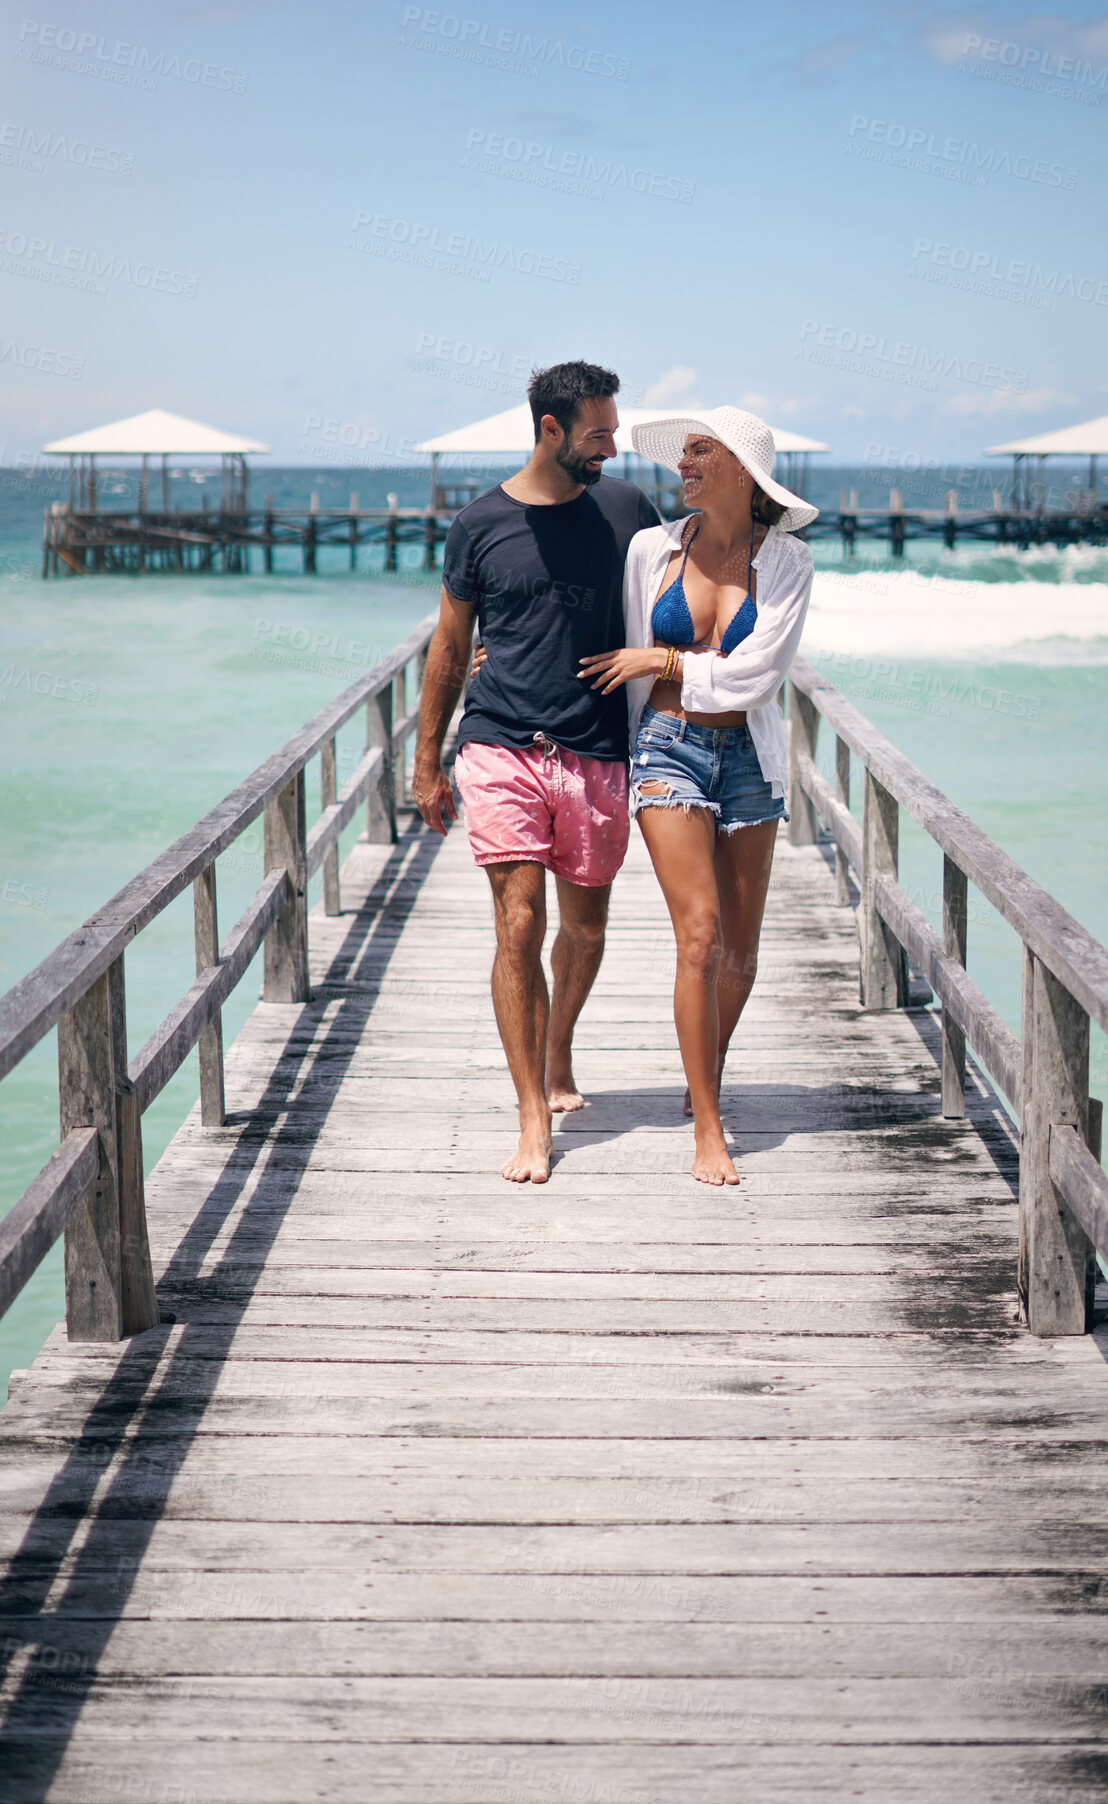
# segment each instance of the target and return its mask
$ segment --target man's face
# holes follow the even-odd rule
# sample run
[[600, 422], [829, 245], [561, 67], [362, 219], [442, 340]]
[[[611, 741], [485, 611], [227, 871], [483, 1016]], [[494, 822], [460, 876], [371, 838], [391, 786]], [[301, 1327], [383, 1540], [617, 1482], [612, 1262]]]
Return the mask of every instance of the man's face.
[[617, 455], [614, 437], [619, 422], [615, 399], [587, 399], [580, 404], [577, 417], [568, 433], [564, 435], [556, 453], [557, 461], [573, 481], [589, 486], [596, 483], [602, 472], [602, 462]]

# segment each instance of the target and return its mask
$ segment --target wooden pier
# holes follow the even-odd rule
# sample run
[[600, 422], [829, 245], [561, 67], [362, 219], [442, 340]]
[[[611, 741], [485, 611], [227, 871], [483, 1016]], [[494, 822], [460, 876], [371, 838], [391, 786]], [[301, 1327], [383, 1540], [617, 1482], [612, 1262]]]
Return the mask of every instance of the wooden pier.
[[[346, 508], [227, 509], [163, 512], [77, 509], [65, 503], [50, 503], [45, 510], [42, 576], [159, 572], [273, 573], [280, 568], [315, 575], [325, 552], [327, 568], [357, 570], [359, 549], [371, 552], [373, 569], [396, 572], [403, 546], [419, 547], [421, 569], [434, 572], [451, 521], [469, 492], [433, 508], [361, 509], [355, 494]], [[890, 557], [901, 558], [911, 540], [937, 540], [949, 549], [968, 541], [1023, 548], [1045, 544], [1108, 543], [1108, 506], [1086, 511], [965, 510], [953, 496], [943, 510], [905, 508], [894, 490], [888, 509], [861, 508], [846, 497], [838, 510], [828, 509], [799, 536], [811, 539], [838, 538], [848, 558], [861, 540], [886, 543]], [[686, 511], [677, 490], [657, 496], [665, 518], [675, 518]]]
[[[559, 1120], [550, 1185], [517, 1190], [494, 1175], [513, 1138], [513, 1101], [488, 997], [490, 903], [460, 829], [441, 842], [403, 809], [402, 758], [430, 624], [343, 695], [47, 960], [0, 1006], [0, 1074], [58, 1025], [63, 1145], [0, 1232], [0, 1308], [65, 1226], [70, 1334], [57, 1330], [0, 1415], [0, 1763], [10, 1804], [305, 1804], [739, 1804], [834, 1800], [1056, 1804], [1102, 1797], [1108, 1778], [1107, 1332], [1093, 1328], [1093, 1239], [1108, 1247], [1108, 1207], [1087, 1083], [1088, 1019], [1108, 1020], [1108, 955], [811, 670], [798, 664], [790, 687], [792, 820], [778, 847], [759, 976], [725, 1080], [724, 1113], [743, 1180], [735, 1192], [696, 1186], [670, 1007], [673, 940], [639, 841], [616, 885], [606, 961], [579, 1028], [576, 1067], [589, 1107]], [[192, 884], [199, 980], [148, 1044], [128, 1060], [123, 962], [129, 940]], [[1029, 975], [1022, 1043], [965, 975], [967, 879], [1019, 920]], [[257, 897], [217, 952], [214, 858], [264, 811], [267, 867]], [[945, 932], [936, 936], [896, 882], [899, 808], [928, 826], [944, 857]], [[199, 1038], [201, 1101], [144, 1182], [140, 1113]], [[264, 998], [224, 1059], [218, 1010], [264, 940]], [[336, 794], [334, 734], [367, 707], [367, 759]], [[967, 1038], [1023, 1113], [1022, 1143], [985, 1072], [964, 1057]], [[335, 836], [366, 805], [366, 834], [338, 873]], [[322, 813], [308, 828], [304, 766], [320, 757]], [[817, 767], [819, 720], [835, 735], [835, 782]], [[325, 897], [308, 918], [305, 882], [322, 866]], [[862, 821], [848, 811], [851, 770], [865, 789]]]
[[306, 508], [225, 509], [166, 512], [76, 509], [65, 503], [50, 503], [45, 510], [42, 576], [124, 573], [273, 573], [278, 567], [274, 554], [282, 556], [281, 569], [291, 568], [284, 554], [295, 553], [294, 568], [315, 575], [321, 549], [338, 549], [347, 568], [357, 570], [359, 549], [380, 550], [374, 567], [388, 574], [397, 571], [402, 546], [419, 546], [423, 570], [436, 570], [438, 552], [456, 507], [361, 509], [355, 494], [346, 508], [321, 510], [314, 502]]

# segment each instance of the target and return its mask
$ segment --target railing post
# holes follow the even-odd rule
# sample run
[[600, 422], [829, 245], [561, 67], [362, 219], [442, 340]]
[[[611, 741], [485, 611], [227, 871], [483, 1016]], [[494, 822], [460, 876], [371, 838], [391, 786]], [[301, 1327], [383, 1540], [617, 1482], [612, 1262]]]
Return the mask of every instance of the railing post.
[[1025, 946], [1020, 1182], [1021, 1291], [1030, 1331], [1039, 1337], [1083, 1334], [1092, 1328], [1095, 1275], [1094, 1248], [1051, 1181], [1049, 1170], [1050, 1124], [1075, 1126], [1082, 1140], [1088, 1141], [1089, 1017], [1061, 983]]
[[72, 1213], [65, 1234], [66, 1331], [72, 1341], [114, 1341], [155, 1324], [158, 1318], [146, 1231], [142, 1178], [141, 1132], [136, 1097], [127, 1077], [124, 973], [122, 955], [58, 1023], [60, 1128], [62, 1140], [74, 1127], [96, 1127], [100, 1140], [100, 1170], [96, 1181]]
[[392, 738], [393, 715], [391, 686], [387, 685], [367, 701], [367, 733], [366, 750], [380, 745], [384, 752], [384, 769], [380, 780], [367, 792], [366, 821], [367, 837], [370, 843], [395, 844], [397, 837], [394, 793], [392, 774]]
[[302, 768], [266, 807], [264, 821], [264, 856], [266, 872], [282, 868], [287, 870], [291, 894], [265, 939], [263, 998], [266, 1002], [298, 1003], [310, 1000], [307, 933], [306, 817], [304, 773]]
[[[836, 740], [836, 798], [845, 807], [849, 808], [850, 794], [850, 747], [838, 734]], [[851, 898], [849, 864], [846, 853], [836, 844], [835, 850], [836, 900], [839, 905], [850, 906]]]
[[[943, 953], [965, 968], [967, 953], [967, 877], [949, 855], [944, 855], [943, 872]], [[957, 1119], [965, 1115], [965, 1034], [944, 1005], [942, 1012], [942, 1113], [944, 1118]]]
[[899, 810], [897, 802], [866, 767], [864, 775], [863, 817], [863, 861], [859, 923], [861, 955], [861, 1003], [865, 1010], [880, 1010], [904, 1006], [908, 998], [907, 963], [905, 952], [879, 914], [876, 903], [876, 876], [898, 877], [898, 832]]
[[121, 954], [109, 969], [108, 978], [112, 1028], [112, 1059], [115, 1077], [120, 1213], [122, 1326], [124, 1335], [140, 1332], [159, 1323], [159, 1316], [149, 1246], [145, 1207], [141, 1115], [137, 1097], [128, 1076], [128, 1063], [124, 958]]
[[[407, 742], [393, 748], [393, 796], [394, 822], [396, 811], [404, 807], [406, 800], [406, 762]], [[407, 710], [406, 695], [406, 670], [402, 669], [394, 678], [392, 684], [392, 718], [393, 730], [404, 719]]]
[[[200, 1090], [201, 1124], [206, 1127], [221, 1127], [225, 1120], [225, 1095], [222, 1023], [220, 1011], [202, 1032], [198, 1043]], [[216, 874], [214, 862], [194, 880], [194, 930], [196, 973], [199, 978], [219, 961]]]
[[[337, 916], [341, 913], [339, 866], [339, 853], [337, 843], [327, 851], [323, 861], [323, 893], [324, 915]], [[321, 749], [321, 807], [325, 810], [336, 802], [338, 793], [337, 780], [337, 754], [336, 741], [333, 736]]]
[[817, 844], [818, 830], [816, 810], [800, 783], [798, 766], [800, 752], [815, 760], [819, 715], [814, 703], [790, 680], [788, 691], [789, 812], [788, 843], [795, 846], [809, 846]]

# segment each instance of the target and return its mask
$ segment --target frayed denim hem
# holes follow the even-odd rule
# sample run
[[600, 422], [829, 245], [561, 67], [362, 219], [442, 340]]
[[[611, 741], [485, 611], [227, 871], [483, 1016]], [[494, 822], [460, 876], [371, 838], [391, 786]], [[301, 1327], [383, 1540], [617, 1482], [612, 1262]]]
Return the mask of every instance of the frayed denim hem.
[[786, 814], [770, 816], [751, 821], [738, 821], [719, 825], [719, 831], [729, 835], [744, 828], [765, 824], [781, 822], [787, 823], [790, 817]]
[[703, 800], [688, 800], [672, 794], [639, 796], [632, 790], [629, 800], [629, 815], [632, 820], [644, 809], [657, 807], [669, 809], [682, 808], [687, 815], [693, 809], [704, 809], [712, 813], [717, 821], [721, 811], [720, 804]]

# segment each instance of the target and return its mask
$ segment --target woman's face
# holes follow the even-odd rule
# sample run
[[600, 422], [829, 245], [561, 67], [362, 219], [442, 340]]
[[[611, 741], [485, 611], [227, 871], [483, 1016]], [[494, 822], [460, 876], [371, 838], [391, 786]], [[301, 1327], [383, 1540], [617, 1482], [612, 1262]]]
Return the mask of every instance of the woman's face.
[[689, 433], [678, 468], [684, 484], [684, 499], [689, 505], [700, 506], [735, 490], [748, 481], [748, 474], [738, 458], [719, 440], [708, 434]]

